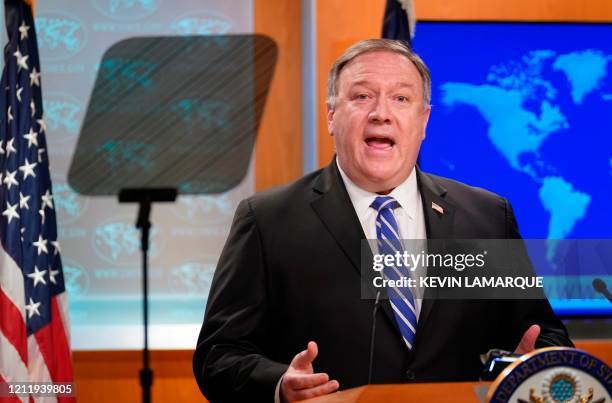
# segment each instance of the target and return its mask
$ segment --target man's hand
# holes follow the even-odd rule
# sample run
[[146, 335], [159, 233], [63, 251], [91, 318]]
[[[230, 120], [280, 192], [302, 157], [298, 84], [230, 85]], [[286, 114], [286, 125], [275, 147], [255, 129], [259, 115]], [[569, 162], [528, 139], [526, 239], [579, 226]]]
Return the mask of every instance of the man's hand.
[[318, 348], [316, 343], [312, 341], [308, 343], [307, 349], [297, 354], [290, 363], [289, 367], [283, 376], [280, 387], [280, 397], [282, 402], [290, 402], [307, 399], [333, 392], [339, 388], [339, 383], [335, 380], [329, 380], [328, 374], [324, 373], [320, 373], [314, 374], [312, 364], [318, 353]]
[[522, 355], [531, 352], [535, 350], [535, 344], [538, 337], [540, 333], [541, 329], [539, 325], [531, 325], [524, 334], [519, 344], [513, 353]]

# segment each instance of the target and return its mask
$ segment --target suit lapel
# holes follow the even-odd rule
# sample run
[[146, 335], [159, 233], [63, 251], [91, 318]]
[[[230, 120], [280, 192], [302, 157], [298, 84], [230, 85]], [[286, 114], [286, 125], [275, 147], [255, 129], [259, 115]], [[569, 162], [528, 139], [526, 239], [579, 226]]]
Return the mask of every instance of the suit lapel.
[[[378, 290], [373, 286], [374, 270], [364, 270], [363, 277], [360, 269], [361, 261], [372, 262], [372, 252], [368, 247], [361, 251], [361, 244], [366, 238], [358, 218], [334, 160], [334, 162], [324, 169], [313, 187], [316, 197], [311, 203], [313, 209], [349, 260], [361, 279], [361, 289], [364, 297], [375, 299]], [[382, 288], [380, 307], [400, 336], [400, 331], [394, 316], [385, 290]]]
[[314, 190], [319, 196], [314, 199], [311, 203], [312, 207], [330, 233], [351, 262], [355, 269], [359, 272], [360, 262], [360, 251], [361, 239], [365, 238], [364, 234], [343, 182], [336, 167], [336, 163], [334, 162], [324, 169], [316, 182], [314, 186]]
[[[361, 260], [372, 262], [372, 252], [368, 249], [361, 251], [361, 241], [365, 239], [365, 235], [340, 175], [335, 161], [324, 169], [312, 188], [316, 195], [311, 204], [313, 209], [349, 260], [354, 268], [362, 279], [362, 290], [366, 291], [368, 297], [374, 299], [378, 290], [374, 287], [372, 281], [375, 273], [371, 270], [365, 270], [363, 277], [360, 268]], [[417, 168], [417, 179], [423, 205], [427, 235], [428, 239], [448, 239], [452, 237], [455, 206], [445, 199], [446, 189]], [[428, 289], [425, 293], [418, 321], [416, 334], [418, 339], [420, 331], [424, 326], [436, 302], [434, 290]], [[401, 338], [401, 333], [398, 326], [385, 290], [382, 290], [380, 307]], [[428, 248], [434, 247], [430, 243]], [[433, 249], [428, 252], [434, 253]]]
[[[417, 166], [417, 177], [423, 205], [427, 235], [427, 239], [452, 239], [455, 208], [454, 204], [446, 200], [446, 189], [442, 186], [434, 181], [430, 176], [424, 173]], [[416, 336], [419, 337], [419, 330], [423, 328], [436, 302], [436, 290], [429, 288], [425, 292], [417, 327]], [[443, 253], [443, 251], [435, 250], [440, 248], [440, 243], [433, 244], [429, 241], [428, 246], [428, 253]]]

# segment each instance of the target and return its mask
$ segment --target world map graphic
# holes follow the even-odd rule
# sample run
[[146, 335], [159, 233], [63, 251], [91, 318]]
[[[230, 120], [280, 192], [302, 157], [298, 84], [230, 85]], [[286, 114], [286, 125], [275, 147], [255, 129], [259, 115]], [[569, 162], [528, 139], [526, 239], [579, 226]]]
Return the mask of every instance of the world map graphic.
[[[565, 177], [555, 160], [566, 156], [547, 153], [543, 146], [547, 139], [573, 128], [570, 122], [574, 108], [580, 108], [586, 96], [591, 96], [603, 102], [612, 101], [612, 94], [604, 93], [601, 88], [607, 73], [607, 66], [612, 57], [597, 50], [590, 49], [559, 55], [549, 50], [531, 51], [520, 60], [492, 67], [485, 84], [450, 82], [442, 84], [442, 104], [449, 107], [458, 104], [468, 105], [476, 108], [489, 125], [487, 132], [488, 138], [513, 169], [524, 173], [539, 186], [538, 200], [550, 215], [547, 237], [553, 239], [564, 239], [570, 234], [578, 221], [584, 218], [593, 195], [581, 190], [580, 182], [574, 183]], [[561, 94], [545, 77], [544, 72], [561, 72], [569, 83], [568, 94]], [[572, 104], [569, 114], [562, 111], [564, 95], [569, 95]], [[524, 104], [537, 103], [535, 111], [527, 109]], [[612, 149], [609, 163], [612, 170]], [[609, 176], [611, 172], [603, 172]]]
[[[531, 49], [523, 44], [528, 49], [517, 57], [506, 59], [501, 58], [487, 66], [482, 75], [466, 80], [439, 80], [433, 67], [434, 95], [431, 121], [439, 120], [430, 126], [423, 148], [421, 164], [428, 170], [489, 189], [508, 198], [514, 206], [524, 237], [553, 239], [610, 237], [612, 218], [607, 207], [612, 191], [612, 71], [612, 52], [594, 47], [585, 47], [567, 52], [544, 48]], [[439, 124], [441, 119], [449, 119], [443, 124]]]
[[[611, 308], [592, 290], [592, 276], [610, 279], [609, 268], [592, 270], [584, 265], [568, 264], [566, 241], [580, 240], [582, 246], [597, 247], [586, 240], [600, 240], [599, 249], [591, 258], [607, 261], [612, 237], [612, 211], [609, 207], [612, 196], [612, 41], [612, 24], [585, 24], [429, 22], [418, 24], [414, 47], [432, 70], [432, 112], [419, 159], [422, 170], [492, 191], [508, 199], [512, 206], [523, 238], [534, 240], [530, 245], [543, 245], [538, 239], [546, 240], [545, 259], [552, 268], [560, 261], [576, 275], [574, 283], [589, 300], [553, 301], [556, 310], [570, 313], [599, 311], [608, 312]], [[560, 278], [555, 295], [567, 294], [574, 277]]]

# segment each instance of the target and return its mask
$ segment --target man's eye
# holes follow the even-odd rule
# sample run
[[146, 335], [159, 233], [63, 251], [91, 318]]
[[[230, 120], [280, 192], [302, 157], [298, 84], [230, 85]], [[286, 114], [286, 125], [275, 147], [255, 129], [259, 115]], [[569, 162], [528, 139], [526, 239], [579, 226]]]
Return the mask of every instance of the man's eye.
[[356, 97], [356, 99], [360, 99], [365, 100], [363, 99], [368, 99], [368, 95], [366, 94], [357, 94]]
[[396, 99], [400, 102], [408, 102], [408, 97], [400, 95], [399, 97], [398, 95]]

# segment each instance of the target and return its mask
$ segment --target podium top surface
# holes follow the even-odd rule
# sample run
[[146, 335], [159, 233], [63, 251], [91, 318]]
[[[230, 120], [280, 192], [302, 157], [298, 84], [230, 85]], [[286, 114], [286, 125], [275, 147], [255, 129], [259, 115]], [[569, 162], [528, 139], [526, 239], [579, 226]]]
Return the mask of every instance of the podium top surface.
[[454, 383], [430, 383], [408, 384], [376, 385], [370, 385], [354, 388], [323, 396], [302, 401], [306, 403], [348, 403], [352, 402], [367, 403], [404, 403], [408, 401], [422, 402], [453, 403], [477, 403], [481, 401], [479, 396], [484, 396], [490, 384], [489, 382], [458, 382]]

